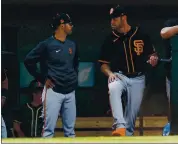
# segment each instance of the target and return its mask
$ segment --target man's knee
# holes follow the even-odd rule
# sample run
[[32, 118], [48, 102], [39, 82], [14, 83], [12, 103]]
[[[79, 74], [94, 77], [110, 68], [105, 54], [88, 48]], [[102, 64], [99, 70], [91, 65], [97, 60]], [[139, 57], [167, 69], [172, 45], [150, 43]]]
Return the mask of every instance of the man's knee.
[[124, 87], [121, 81], [119, 80], [112, 82], [108, 84], [109, 91], [109, 95], [110, 94], [114, 92], [122, 91], [124, 88]]

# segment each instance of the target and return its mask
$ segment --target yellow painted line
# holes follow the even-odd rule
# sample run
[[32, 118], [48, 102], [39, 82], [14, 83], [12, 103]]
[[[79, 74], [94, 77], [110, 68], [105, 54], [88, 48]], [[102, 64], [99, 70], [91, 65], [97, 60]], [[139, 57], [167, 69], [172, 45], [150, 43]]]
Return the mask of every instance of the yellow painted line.
[[12, 138], [2, 139], [2, 143], [178, 143], [178, 136], [169, 136], [165, 137], [161, 136], [134, 136], [132, 137], [85, 137], [67, 138], [62, 137], [58, 138]]

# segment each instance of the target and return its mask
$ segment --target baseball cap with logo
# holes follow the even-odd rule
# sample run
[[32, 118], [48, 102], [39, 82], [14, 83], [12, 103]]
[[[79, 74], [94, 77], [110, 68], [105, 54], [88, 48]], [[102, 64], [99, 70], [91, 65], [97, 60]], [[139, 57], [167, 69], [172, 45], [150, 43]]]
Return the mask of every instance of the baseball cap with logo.
[[123, 8], [125, 7], [122, 7], [118, 5], [119, 6], [114, 7], [116, 8], [111, 8], [110, 10], [110, 14], [111, 18], [114, 18], [119, 17], [125, 15], [127, 15], [127, 13], [125, 9]]
[[61, 14], [56, 14], [55, 18], [54, 16], [53, 19], [51, 26], [54, 30], [61, 24], [66, 24], [67, 23], [71, 25], [73, 25], [71, 19], [69, 15], [65, 13], [59, 13]]

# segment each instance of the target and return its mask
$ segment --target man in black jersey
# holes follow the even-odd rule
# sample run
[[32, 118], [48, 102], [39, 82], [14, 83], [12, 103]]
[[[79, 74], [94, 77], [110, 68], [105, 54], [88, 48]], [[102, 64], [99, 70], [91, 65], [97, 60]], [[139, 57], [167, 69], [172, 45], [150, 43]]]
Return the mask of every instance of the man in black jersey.
[[14, 110], [13, 126], [13, 130], [16, 137], [41, 137], [43, 123], [43, 119], [41, 118], [40, 118], [42, 110], [42, 103], [41, 99], [42, 97], [42, 93], [43, 87], [41, 83], [36, 80], [34, 80], [30, 83], [29, 88], [29, 95], [33, 97], [32, 98], [33, 100], [29, 103], [27, 103], [21, 106], [15, 111]]
[[[125, 135], [129, 136], [133, 135], [134, 131], [135, 123], [140, 106], [142, 101], [145, 84], [145, 76], [146, 68], [145, 70], [146, 65], [151, 64], [152, 66], [156, 66], [158, 58], [156, 53], [148, 36], [138, 27], [130, 26], [127, 22], [127, 14], [125, 9], [119, 6], [111, 9], [110, 13], [111, 19], [111, 23], [112, 31], [106, 38], [101, 48], [101, 53], [99, 61], [101, 64], [101, 70], [108, 78], [109, 98], [112, 112], [114, 120], [112, 136], [125, 136]], [[123, 92], [127, 92], [127, 102], [124, 114], [123, 111], [121, 97]]]

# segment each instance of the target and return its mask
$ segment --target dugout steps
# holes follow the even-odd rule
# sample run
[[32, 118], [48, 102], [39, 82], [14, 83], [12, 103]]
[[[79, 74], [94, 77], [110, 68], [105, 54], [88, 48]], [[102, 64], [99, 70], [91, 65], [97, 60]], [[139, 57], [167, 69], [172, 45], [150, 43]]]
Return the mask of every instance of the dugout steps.
[[[111, 128], [113, 121], [112, 117], [78, 117], [76, 121], [76, 125], [75, 128], [76, 132], [76, 136], [82, 137], [98, 136], [111, 136]], [[162, 130], [165, 125], [167, 122], [167, 117], [163, 116], [153, 116], [149, 117], [138, 117], [136, 121], [136, 127], [134, 135], [137, 136], [153, 136], [151, 135], [157, 136], [161, 136], [162, 134]], [[55, 136], [59, 136], [63, 137], [63, 133], [61, 119], [59, 119], [57, 123], [56, 129], [55, 132]]]

